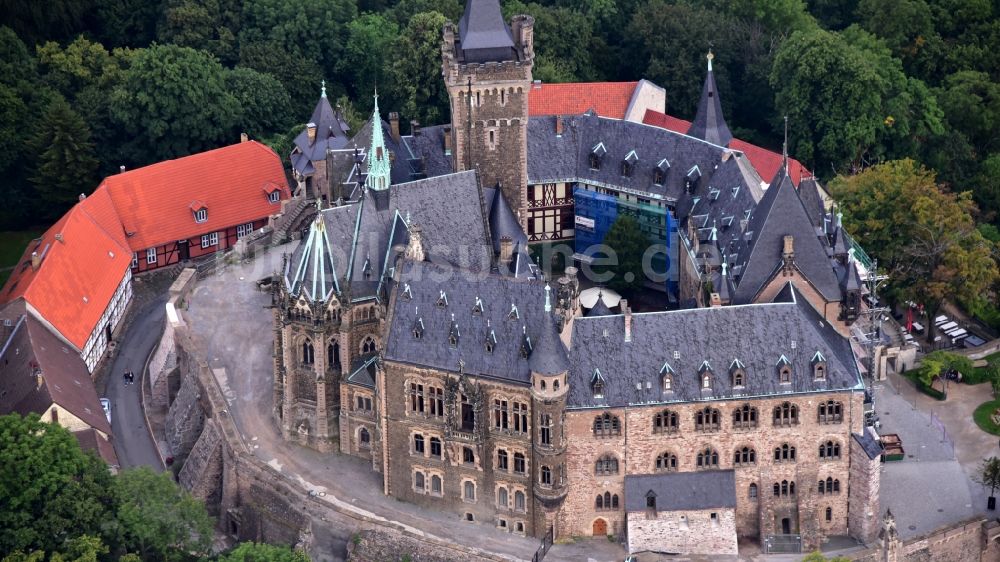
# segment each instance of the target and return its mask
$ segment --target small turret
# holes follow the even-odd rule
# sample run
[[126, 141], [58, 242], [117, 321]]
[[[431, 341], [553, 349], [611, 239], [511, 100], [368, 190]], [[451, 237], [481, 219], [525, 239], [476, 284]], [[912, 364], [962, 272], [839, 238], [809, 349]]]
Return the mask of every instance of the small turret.
[[569, 363], [566, 349], [559, 338], [555, 321], [553, 317], [551, 301], [551, 286], [545, 285], [545, 302], [544, 313], [539, 334], [529, 357], [529, 365], [531, 372], [533, 393], [546, 400], [565, 395], [568, 388], [566, 381], [569, 368]]
[[733, 137], [724, 118], [712, 67], [713, 54], [710, 50], [707, 56], [708, 63], [706, 76], [696, 116], [687, 134], [692, 136], [720, 146], [727, 146]]
[[389, 152], [385, 145], [381, 121], [376, 93], [375, 103], [371, 120], [371, 145], [367, 157], [367, 176], [365, 184], [366, 188], [378, 191], [383, 191], [389, 189], [391, 181], [391, 165]]

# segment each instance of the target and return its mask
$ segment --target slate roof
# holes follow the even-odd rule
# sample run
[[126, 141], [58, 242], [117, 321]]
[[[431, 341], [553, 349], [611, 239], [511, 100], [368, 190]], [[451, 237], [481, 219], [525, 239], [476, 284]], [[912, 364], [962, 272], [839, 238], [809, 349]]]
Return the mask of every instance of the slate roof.
[[459, 22], [459, 47], [464, 55], [464, 63], [481, 63], [485, 62], [515, 60], [514, 41], [509, 27], [503, 19], [498, 0], [467, 0], [465, 10]]
[[[126, 233], [129, 246], [134, 252], [265, 218], [280, 211], [280, 205], [268, 201], [266, 188], [279, 187], [282, 199], [287, 199], [290, 194], [281, 160], [269, 147], [255, 141], [248, 141], [108, 176], [97, 190], [107, 189]], [[193, 202], [203, 203], [207, 208], [207, 221], [195, 222], [191, 208]]]
[[617, 119], [624, 119], [629, 104], [639, 81], [627, 82], [534, 83], [528, 91], [528, 108], [530, 117], [554, 115], [577, 115], [592, 110], [599, 116]]
[[[779, 302], [771, 303], [650, 313], [632, 314], [632, 342], [624, 342], [624, 319], [623, 315], [579, 318], [574, 319], [570, 360], [568, 408], [618, 407], [633, 404], [688, 402], [703, 400], [742, 399], [749, 396], [775, 395], [861, 388], [861, 381], [850, 343], [832, 328], [792, 286], [786, 286]], [[728, 369], [734, 359], [739, 359], [746, 367], [747, 380], [743, 389], [733, 389]], [[827, 381], [814, 381], [811, 360], [819, 350], [827, 360]], [[776, 368], [777, 361], [783, 355], [791, 361], [793, 373], [791, 384], [780, 384]], [[710, 394], [700, 389], [698, 372], [706, 360], [715, 375]], [[590, 384], [596, 368], [606, 380], [603, 397], [595, 399]], [[670, 392], [662, 392], [661, 373], [665, 363], [675, 372]]]
[[824, 201], [820, 193], [821, 188], [815, 178], [804, 178], [798, 183], [800, 197], [812, 224], [822, 229], [826, 215], [826, 211]]
[[594, 306], [585, 313], [584, 316], [591, 317], [605, 316], [609, 316], [615, 314], [610, 309], [604, 302], [603, 298], [599, 298]]
[[308, 235], [294, 254], [294, 258], [288, 265], [285, 280], [290, 293], [297, 296], [303, 296], [313, 302], [325, 302], [335, 292], [340, 293], [337, 270], [334, 264], [334, 255], [323, 219], [319, 215], [311, 222]]
[[406, 170], [410, 175], [409, 179], [420, 179], [420, 177], [431, 177], [453, 173], [452, 156], [445, 154], [444, 146], [444, 137], [447, 124], [438, 126], [422, 127], [417, 135], [404, 136], [400, 139], [406, 151], [400, 153], [405, 155]]
[[529, 360], [529, 366], [532, 372], [547, 375], [557, 375], [568, 371], [569, 365], [565, 347], [559, 337], [555, 321], [551, 312], [551, 288], [546, 285], [545, 290], [546, 294], [545, 305], [537, 336]]
[[354, 384], [371, 389], [375, 389], [375, 374], [377, 367], [378, 355], [371, 355], [371, 356], [359, 358], [355, 363], [350, 374], [347, 378], [348, 384]]
[[[476, 275], [466, 270], [445, 265], [405, 260], [401, 263], [390, 327], [386, 340], [384, 359], [454, 372], [459, 372], [459, 361], [463, 362], [463, 371], [471, 375], [490, 377], [515, 383], [530, 384], [529, 360], [520, 355], [526, 335], [533, 349], [529, 359], [549, 345], [542, 336], [544, 308], [544, 288], [540, 282], [495, 275]], [[492, 331], [497, 341], [492, 352], [487, 351], [486, 342]], [[456, 345], [452, 346], [449, 341], [454, 322], [459, 334]], [[419, 339], [414, 336], [413, 330], [419, 319], [424, 331]], [[477, 297], [482, 302], [482, 312], [475, 312]]]
[[715, 82], [712, 67], [712, 54], [709, 53], [708, 71], [707, 71], [699, 104], [695, 118], [687, 134], [721, 146], [727, 146], [733, 138], [723, 115], [720, 98]]
[[656, 511], [686, 511], [716, 508], [736, 508], [735, 473], [732, 469], [640, 475], [625, 475], [625, 512], [647, 511], [647, 495], [651, 492], [656, 495]]
[[[353, 300], [376, 297], [385, 270], [392, 265], [392, 247], [407, 243], [405, 218], [421, 226], [423, 234], [423, 245], [429, 260], [454, 264], [476, 271], [489, 270], [492, 258], [492, 249], [486, 240], [482, 210], [479, 204], [475, 171], [466, 171], [412, 182], [397, 184], [382, 192], [366, 190], [358, 203], [327, 209], [321, 211], [333, 258], [333, 269], [348, 281], [341, 284], [341, 290], [348, 290]], [[299, 263], [307, 245], [304, 241], [294, 251], [289, 263]]]
[[828, 302], [841, 300], [840, 285], [824, 245], [812, 224], [801, 200], [789, 177], [782, 168], [772, 182], [750, 217], [749, 225], [737, 253], [736, 261], [730, 264], [734, 283], [733, 302], [738, 305], [751, 302], [782, 265], [783, 239], [787, 234], [794, 237], [795, 266]]
[[[40, 237], [28, 245], [0, 293], [0, 305], [22, 298], [64, 338], [79, 350], [83, 349], [131, 266], [132, 253], [125, 243], [125, 236], [106, 188], [101, 187], [93, 195], [76, 204]], [[30, 265], [32, 251], [42, 258], [37, 270]]]
[[325, 95], [325, 87], [323, 94], [318, 101], [310, 118], [309, 122], [316, 125], [316, 135], [313, 142], [309, 142], [307, 126], [295, 137], [293, 151], [290, 157], [294, 169], [302, 174], [307, 175], [315, 171], [311, 162], [325, 160], [327, 150], [344, 149], [348, 144], [348, 138], [349, 127], [344, 119], [332, 107]]
[[[618, 189], [641, 191], [668, 200], [678, 200], [684, 193], [686, 176], [696, 165], [702, 176], [710, 174], [726, 149], [691, 137], [636, 123], [605, 118], [590, 114], [563, 117], [563, 135], [557, 136], [555, 132], [555, 117], [533, 117], [528, 121], [528, 183], [544, 183], [564, 181], [580, 181], [599, 186], [609, 186]], [[662, 186], [654, 183], [654, 169], [665, 158], [670, 165]], [[638, 159], [629, 178], [622, 175], [622, 162], [634, 150]], [[600, 144], [607, 152], [603, 154], [599, 169], [591, 169], [589, 155]]]
[[[773, 178], [782, 166], [782, 154], [738, 139], [732, 139], [727, 147], [744, 153], [762, 178]], [[688, 132], [692, 123], [689, 121], [665, 114], [648, 108], [643, 119], [643, 123], [684, 134]], [[793, 158], [788, 158], [788, 165], [789, 174], [796, 185], [804, 178], [812, 174], [798, 161]]]
[[[0, 415], [16, 412], [22, 415], [33, 413], [43, 414], [53, 404], [57, 404], [91, 427], [107, 435], [111, 435], [111, 428], [105, 416], [86, 365], [81, 357], [27, 311], [24, 300], [19, 300], [0, 310], [0, 318], [11, 320], [14, 328], [6, 340], [0, 343]], [[36, 373], [41, 375], [41, 385], [37, 384]]]
[[862, 434], [852, 433], [853, 437], [871, 461], [879, 457], [882, 453], [883, 449], [880, 443], [874, 439], [867, 429]]

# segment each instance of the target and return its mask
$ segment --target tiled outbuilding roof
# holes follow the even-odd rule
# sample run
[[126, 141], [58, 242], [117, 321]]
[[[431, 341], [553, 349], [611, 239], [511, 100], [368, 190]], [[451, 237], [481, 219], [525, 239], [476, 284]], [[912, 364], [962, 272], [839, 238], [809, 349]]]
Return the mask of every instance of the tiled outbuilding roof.
[[[281, 211], [279, 205], [268, 201], [267, 190], [277, 185], [286, 199], [289, 191], [280, 158], [268, 147], [255, 141], [248, 141], [136, 169], [107, 177], [98, 188], [108, 190], [126, 233], [129, 246], [134, 252], [264, 218]], [[197, 223], [190, 207], [197, 200], [207, 208], [207, 221]]]
[[582, 83], [537, 83], [532, 85], [528, 93], [529, 117], [556, 115], [578, 115], [593, 109], [597, 115], [615, 119], [623, 119], [638, 82], [586, 82]]

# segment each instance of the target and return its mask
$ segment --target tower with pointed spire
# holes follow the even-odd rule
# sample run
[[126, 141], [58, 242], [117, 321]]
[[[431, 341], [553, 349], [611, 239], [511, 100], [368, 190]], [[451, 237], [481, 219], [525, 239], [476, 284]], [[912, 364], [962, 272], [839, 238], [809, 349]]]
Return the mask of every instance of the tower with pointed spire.
[[341, 343], [345, 335], [342, 323], [341, 290], [331, 244], [320, 208], [323, 204], [317, 199], [317, 214], [310, 226], [308, 235], [293, 253], [285, 255], [283, 271], [273, 297], [274, 305], [275, 349], [274, 410], [284, 438], [324, 451], [338, 450], [340, 381], [344, 363], [341, 359]]
[[534, 426], [539, 429], [538, 438], [533, 449], [534, 485], [533, 494], [535, 503], [533, 528], [539, 533], [551, 526], [568, 491], [566, 460], [567, 439], [563, 421], [569, 385], [567, 379], [570, 366], [567, 351], [559, 336], [552, 310], [550, 286], [546, 285], [544, 312], [539, 333], [530, 356], [532, 410], [534, 414]]
[[349, 127], [339, 110], [335, 111], [328, 100], [324, 79], [321, 83], [321, 95], [307, 124], [295, 139], [292, 151], [289, 155], [293, 176], [297, 183], [296, 196], [315, 199], [320, 199], [328, 204], [333, 201], [331, 182], [328, 172], [328, 151], [346, 148], [348, 141]]
[[534, 55], [533, 46], [533, 18], [526, 15], [514, 16], [509, 25], [503, 20], [498, 0], [467, 0], [465, 11], [457, 27], [449, 22], [444, 28], [442, 46], [442, 70], [450, 101], [453, 167], [456, 171], [478, 169], [483, 187], [500, 186], [511, 208], [520, 213], [522, 223], [525, 219], [527, 180], [527, 150], [528, 96], [531, 85]]
[[374, 97], [375, 101], [371, 120], [372, 126], [371, 143], [366, 157], [367, 167], [367, 174], [365, 182], [365, 188], [377, 191], [385, 191], [390, 187], [391, 179], [390, 175], [391, 167], [389, 152], [385, 145], [381, 119], [378, 104], [378, 97], [377, 92]]
[[727, 146], [733, 137], [724, 118], [716, 84], [712, 64], [715, 55], [709, 50], [707, 57], [707, 71], [702, 93], [695, 118], [687, 134], [692, 136], [720, 146]]

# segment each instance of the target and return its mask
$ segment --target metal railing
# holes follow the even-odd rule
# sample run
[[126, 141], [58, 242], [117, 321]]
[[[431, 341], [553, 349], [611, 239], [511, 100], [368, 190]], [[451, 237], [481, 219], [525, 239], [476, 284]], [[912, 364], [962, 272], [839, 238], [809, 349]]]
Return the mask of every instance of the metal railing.
[[533, 557], [532, 562], [541, 562], [553, 544], [553, 528], [550, 526], [543, 537], [540, 545]]
[[801, 553], [802, 549], [801, 535], [788, 535], [770, 535], [765, 539], [764, 544], [766, 553]]

